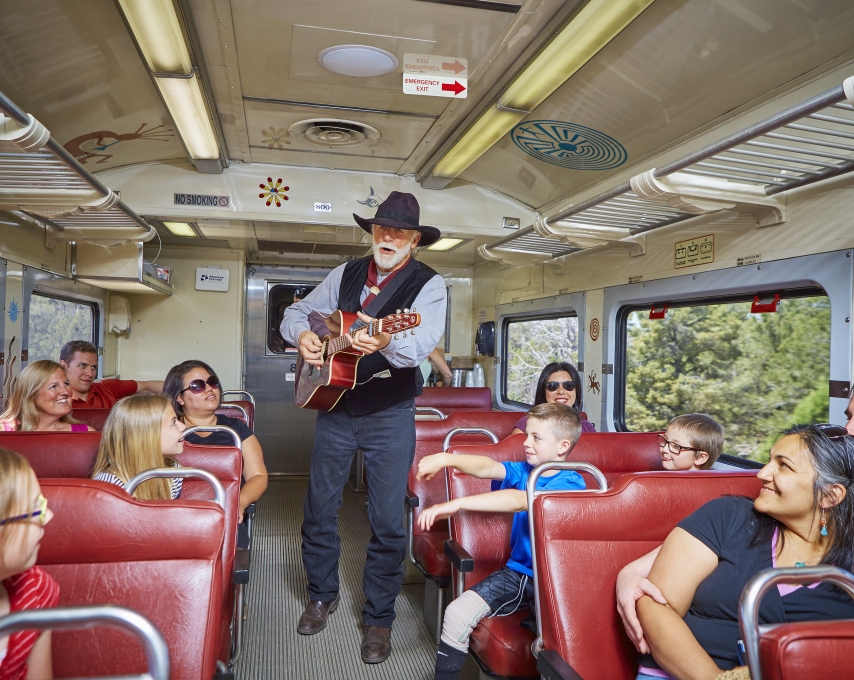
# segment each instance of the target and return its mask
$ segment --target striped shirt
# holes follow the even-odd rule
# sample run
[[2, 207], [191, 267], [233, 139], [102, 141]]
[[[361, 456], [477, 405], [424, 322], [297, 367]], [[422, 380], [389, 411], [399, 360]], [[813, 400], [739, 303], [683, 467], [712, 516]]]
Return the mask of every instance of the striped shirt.
[[[9, 597], [11, 612], [56, 607], [59, 601], [59, 587], [55, 580], [37, 565], [26, 571], [15, 575], [3, 581]], [[5, 656], [0, 663], [0, 680], [25, 680], [28, 672], [27, 660], [41, 633], [36, 630], [25, 630], [14, 633], [10, 636]]]
[[[116, 485], [123, 489], [127, 488], [125, 482], [112, 473], [103, 471], [96, 474], [92, 477], [94, 480], [108, 482]], [[171, 499], [176, 499], [181, 495], [183, 478], [171, 478]], [[177, 462], [171, 459], [167, 459], [167, 467], [182, 467]]]

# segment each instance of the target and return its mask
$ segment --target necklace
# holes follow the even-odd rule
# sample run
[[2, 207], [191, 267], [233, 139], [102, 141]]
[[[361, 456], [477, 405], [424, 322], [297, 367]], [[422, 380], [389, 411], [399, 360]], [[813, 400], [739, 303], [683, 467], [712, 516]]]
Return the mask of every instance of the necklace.
[[807, 565], [805, 561], [801, 557], [794, 544], [794, 542], [790, 537], [790, 545], [795, 553], [798, 559], [795, 564], [795, 568], [805, 568]]

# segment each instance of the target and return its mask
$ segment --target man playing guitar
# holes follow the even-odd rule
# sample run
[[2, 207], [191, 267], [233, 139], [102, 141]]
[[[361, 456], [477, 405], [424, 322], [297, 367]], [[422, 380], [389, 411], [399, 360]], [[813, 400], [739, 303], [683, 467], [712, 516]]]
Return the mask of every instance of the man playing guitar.
[[353, 214], [358, 225], [373, 235], [373, 256], [351, 261], [333, 270], [320, 285], [305, 298], [287, 308], [281, 326], [282, 337], [298, 347], [303, 359], [319, 367], [323, 362], [321, 339], [311, 329], [309, 316], [313, 311], [325, 317], [337, 310], [356, 313], [364, 323], [410, 307], [422, 315], [418, 331], [395, 338], [384, 332], [372, 337], [362, 330], [354, 335], [353, 347], [365, 354], [358, 364], [356, 386], [345, 395], [331, 411], [318, 413], [302, 529], [302, 557], [308, 581], [309, 601], [298, 623], [299, 634], [312, 635], [325, 628], [328, 616], [338, 606], [340, 541], [337, 531], [337, 516], [356, 447], [363, 451], [368, 479], [368, 512], [372, 533], [362, 580], [366, 602], [362, 611], [364, 627], [360, 656], [365, 663], [381, 663], [390, 655], [395, 599], [402, 585], [406, 546], [401, 514], [407, 480], [415, 449], [414, 399], [421, 392], [422, 378], [418, 366], [437, 345], [445, 327], [446, 289], [441, 275], [411, 257], [413, 247], [431, 245], [441, 237], [437, 228], [419, 225], [420, 208], [414, 195], [394, 191], [378, 208], [375, 217], [367, 220]]

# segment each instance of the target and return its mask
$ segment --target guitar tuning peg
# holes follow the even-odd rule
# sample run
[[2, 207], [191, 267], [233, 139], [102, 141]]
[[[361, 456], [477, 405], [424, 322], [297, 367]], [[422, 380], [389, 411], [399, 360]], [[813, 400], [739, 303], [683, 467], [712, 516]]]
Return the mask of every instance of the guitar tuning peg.
[[411, 331], [410, 329], [410, 334], [412, 337], [415, 333], [415, 330], [413, 329]]
[[408, 313], [410, 312], [409, 308], [404, 308], [404, 313]]
[[393, 337], [394, 340], [398, 340], [399, 339], [398, 334], [394, 334]]
[[401, 312], [400, 308], [399, 310], [398, 308], [396, 311], [396, 314], [400, 314]]

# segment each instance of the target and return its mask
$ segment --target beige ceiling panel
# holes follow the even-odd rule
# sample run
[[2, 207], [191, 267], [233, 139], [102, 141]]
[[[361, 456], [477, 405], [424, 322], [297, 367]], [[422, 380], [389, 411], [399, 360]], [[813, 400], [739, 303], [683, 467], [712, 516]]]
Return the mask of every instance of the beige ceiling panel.
[[[559, 121], [583, 126], [608, 135], [626, 150], [627, 165], [638, 162], [691, 135], [704, 126], [722, 122], [741, 107], [756, 104], [836, 66], [842, 57], [854, 51], [854, 5], [848, 0], [781, 2], [777, 0], [658, 0], [524, 121]], [[583, 170], [561, 167], [525, 152], [507, 135], [462, 175], [464, 179], [498, 190], [538, 207], [578, 191], [619, 169]], [[546, 145], [555, 150], [560, 140], [546, 138]], [[565, 155], [568, 166], [572, 164], [572, 152]]]
[[253, 162], [280, 164], [321, 168], [353, 170], [362, 170], [376, 172], [394, 173], [403, 161], [399, 159], [365, 156], [347, 155], [333, 152], [292, 150], [286, 147], [282, 149], [261, 147], [257, 148], [251, 148]]
[[134, 163], [186, 158], [181, 142], [113, 1], [109, 0], [39, 0], [23, 3], [4, 2], [0, 13], [0, 89], [20, 107], [40, 120], [62, 144], [90, 170], [96, 171]]
[[322, 50], [339, 45], [364, 45], [381, 49], [395, 56], [402, 65], [404, 53], [431, 53], [436, 43], [434, 40], [423, 40], [300, 25], [293, 25], [289, 75], [291, 79], [327, 83], [335, 85], [351, 85], [357, 82], [360, 87], [401, 90], [401, 68], [385, 75], [376, 77], [356, 78], [335, 73], [322, 66], [317, 57]]
[[402, 69], [385, 77], [363, 79], [337, 75], [327, 71], [316, 62], [319, 51], [332, 45], [362, 43], [388, 50], [401, 59], [405, 51], [425, 51], [468, 59], [470, 70], [476, 66], [512, 19], [514, 14], [412, 0], [373, 0], [288, 3], [287, 12], [277, 0], [233, 0], [231, 6], [244, 96], [249, 98], [316, 103], [393, 111], [417, 112], [439, 115], [450, 99], [402, 94]]
[[[358, 112], [323, 108], [279, 105], [265, 102], [246, 101], [245, 107], [253, 158], [259, 158], [254, 154], [260, 149], [299, 151], [311, 153], [333, 153], [344, 156], [365, 156], [398, 160], [398, 166], [406, 159], [433, 123], [433, 117], [393, 115], [367, 112]], [[331, 120], [344, 120], [369, 126], [380, 134], [378, 140], [367, 137], [360, 143], [346, 146], [320, 145], [304, 135], [292, 135], [288, 130], [295, 123], [312, 119]], [[284, 158], [281, 156], [265, 156], [265, 158]], [[287, 163], [291, 161], [280, 160], [275, 162]]]

